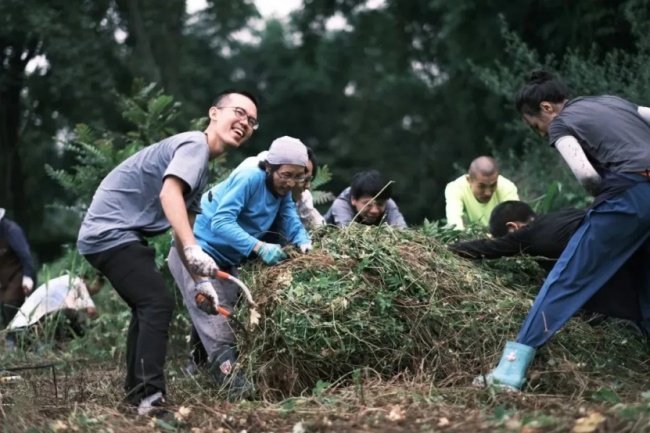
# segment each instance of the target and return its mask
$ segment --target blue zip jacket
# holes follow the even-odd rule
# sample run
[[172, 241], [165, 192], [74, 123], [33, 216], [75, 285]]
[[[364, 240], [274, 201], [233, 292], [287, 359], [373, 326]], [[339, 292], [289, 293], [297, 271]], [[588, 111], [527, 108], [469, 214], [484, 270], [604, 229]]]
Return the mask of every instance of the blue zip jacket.
[[250, 167], [235, 171], [224, 181], [204, 193], [201, 199], [201, 213], [197, 216], [194, 228], [194, 234], [200, 246], [221, 266], [237, 266], [252, 253], [254, 247], [261, 237], [266, 233], [277, 218], [280, 235], [287, 238], [294, 245], [303, 245], [311, 242], [309, 235], [299, 218], [290, 193], [283, 197], [276, 197], [266, 184], [266, 173], [258, 167]]

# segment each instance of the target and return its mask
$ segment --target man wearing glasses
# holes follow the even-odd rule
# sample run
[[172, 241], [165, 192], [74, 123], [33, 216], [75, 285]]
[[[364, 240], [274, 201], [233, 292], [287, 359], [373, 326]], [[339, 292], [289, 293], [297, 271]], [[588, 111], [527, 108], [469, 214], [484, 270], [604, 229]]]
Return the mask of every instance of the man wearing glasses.
[[[279, 244], [265, 242], [261, 240], [275, 221], [282, 236], [305, 253], [311, 249], [311, 240], [297, 213], [291, 194], [297, 183], [305, 182], [308, 159], [306, 147], [297, 139], [285, 136], [277, 139], [273, 142], [265, 159], [256, 166], [237, 169], [225, 180], [203, 194], [201, 201], [201, 213], [197, 218], [194, 227], [194, 234], [200, 246], [219, 266], [221, 270], [237, 277], [236, 268], [250, 257], [259, 257], [266, 265], [275, 265], [288, 257]], [[182, 294], [194, 326], [207, 353], [210, 364], [210, 373], [218, 385], [226, 390], [229, 399], [247, 398], [254, 394], [253, 386], [235, 366], [237, 355], [234, 335], [224, 316], [211, 314], [195, 303], [196, 292], [206, 285], [215, 292], [211, 300], [228, 309], [234, 308], [239, 296], [239, 287], [227, 280], [208, 280], [196, 282], [184, 267], [178, 250], [172, 247], [168, 259], [169, 268]]]
[[[212, 275], [218, 269], [214, 260], [200, 248], [193, 233], [194, 215], [200, 212], [200, 196], [207, 182], [209, 160], [216, 158], [229, 148], [237, 148], [251, 137], [254, 130], [258, 128], [256, 99], [248, 93], [231, 90], [219, 94], [209, 112], [209, 125], [205, 131], [193, 131], [174, 135], [139, 151], [113, 169], [100, 184], [80, 228], [77, 244], [80, 253], [107, 278], [133, 312], [127, 338], [126, 358], [127, 372], [125, 387], [128, 400], [138, 408], [138, 413], [142, 415], [163, 412], [164, 396], [166, 392], [164, 370], [169, 327], [174, 306], [174, 301], [155, 262], [155, 251], [148, 244], [145, 238], [165, 233], [171, 226], [178, 252], [192, 274], [200, 276]], [[200, 288], [210, 295], [211, 287], [205, 285]]]

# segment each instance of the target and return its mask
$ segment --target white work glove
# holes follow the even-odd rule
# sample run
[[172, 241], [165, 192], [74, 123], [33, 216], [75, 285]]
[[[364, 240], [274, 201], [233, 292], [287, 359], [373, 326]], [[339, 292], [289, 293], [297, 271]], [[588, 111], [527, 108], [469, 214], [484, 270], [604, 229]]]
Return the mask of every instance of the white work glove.
[[312, 245], [311, 243], [307, 243], [299, 246], [301, 253], [305, 254], [311, 251], [312, 247]]
[[27, 294], [31, 292], [33, 288], [34, 284], [34, 282], [32, 278], [27, 276], [23, 276], [22, 281], [22, 287], [25, 294]]
[[195, 244], [196, 245], [189, 245], [184, 247], [184, 253], [190, 273], [198, 276], [207, 277], [214, 277], [219, 268], [213, 259], [209, 255], [204, 252], [200, 246]]
[[218, 296], [210, 280], [204, 280], [196, 283], [195, 286], [196, 293], [195, 294], [195, 298], [197, 306], [200, 310], [208, 314], [214, 315], [218, 314], [217, 308], [219, 304]]

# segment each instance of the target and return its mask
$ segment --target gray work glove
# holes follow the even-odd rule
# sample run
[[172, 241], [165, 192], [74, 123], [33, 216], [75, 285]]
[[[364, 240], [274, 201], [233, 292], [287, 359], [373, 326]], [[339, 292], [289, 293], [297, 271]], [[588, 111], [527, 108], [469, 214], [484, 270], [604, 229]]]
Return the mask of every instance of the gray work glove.
[[208, 254], [204, 252], [200, 246], [195, 244], [196, 245], [188, 245], [184, 247], [184, 253], [190, 273], [198, 276], [214, 278], [215, 275], [219, 268], [213, 259]]
[[219, 304], [218, 296], [210, 280], [204, 280], [196, 283], [195, 288], [196, 291], [195, 296], [197, 307], [204, 312], [208, 314], [214, 315], [218, 314], [217, 308]]

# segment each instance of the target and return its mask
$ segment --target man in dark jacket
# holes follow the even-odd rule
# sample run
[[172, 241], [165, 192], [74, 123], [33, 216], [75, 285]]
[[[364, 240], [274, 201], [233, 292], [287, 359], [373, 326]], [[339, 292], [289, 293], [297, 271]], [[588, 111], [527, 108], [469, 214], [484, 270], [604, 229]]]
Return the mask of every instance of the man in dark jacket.
[[[584, 217], [587, 210], [568, 209], [537, 216], [528, 204], [520, 201], [506, 201], [496, 206], [490, 217], [489, 230], [493, 238], [457, 243], [449, 246], [450, 250], [462, 257], [475, 260], [486, 259], [494, 259], [525, 254], [533, 257], [542, 268], [550, 272]], [[607, 283], [602, 290], [598, 292], [583, 306], [584, 310], [633, 321], [638, 323], [642, 321], [639, 303], [640, 287], [643, 282], [642, 268], [645, 264], [640, 262], [637, 256], [633, 256]]]
[[[6, 328], [22, 305], [27, 294], [33, 289], [36, 276], [36, 269], [30, 251], [29, 245], [22, 229], [17, 223], [5, 217], [5, 209], [0, 207], [0, 329]], [[9, 335], [7, 343], [10, 347], [13, 342], [13, 336]]]

